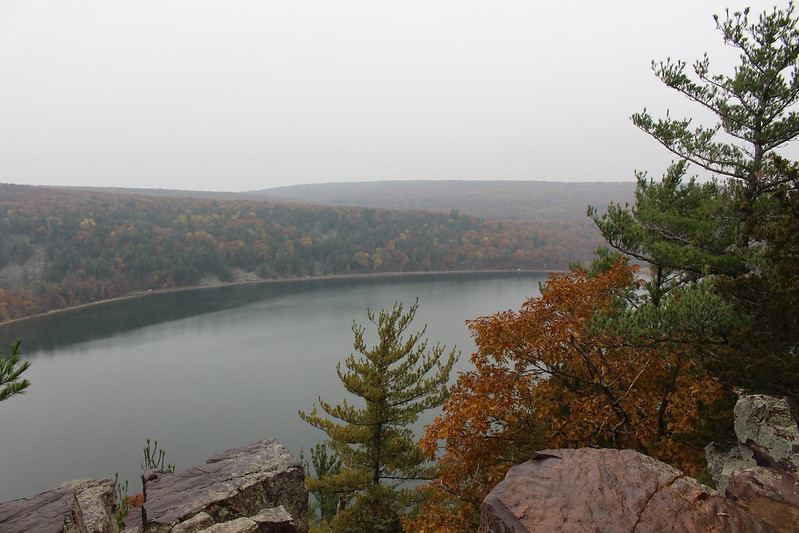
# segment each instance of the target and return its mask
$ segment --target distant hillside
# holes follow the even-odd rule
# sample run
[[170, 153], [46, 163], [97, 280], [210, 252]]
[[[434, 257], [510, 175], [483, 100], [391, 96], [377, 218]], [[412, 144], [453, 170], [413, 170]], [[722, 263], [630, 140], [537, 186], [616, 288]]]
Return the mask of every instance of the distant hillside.
[[220, 282], [388, 272], [475, 270], [553, 270], [566, 268], [570, 261], [587, 261], [600, 240], [599, 232], [583, 217], [579, 220], [485, 220], [462, 213], [336, 206], [294, 205], [260, 201], [185, 197], [178, 191], [169, 191], [166, 196], [134, 189], [107, 191], [0, 184], [0, 321], [124, 295], [131, 292], [194, 286]]
[[456, 210], [463, 214], [498, 220], [584, 220], [587, 205], [591, 205], [602, 209], [612, 202], [624, 202], [632, 200], [636, 184], [628, 182], [587, 182], [577, 183], [534, 181], [381, 181], [377, 182], [332, 183], [289, 186], [266, 189], [248, 193], [268, 200], [321, 205], [342, 206], [378, 207], [400, 209], [418, 209], [447, 212]]
[[246, 192], [223, 192], [97, 187], [65, 187], [71, 189], [100, 191], [115, 194], [215, 200], [238, 200], [269, 201], [283, 203], [438, 211], [448, 213], [453, 211], [472, 216], [503, 221], [518, 220], [585, 221], [586, 206], [593, 205], [601, 210], [612, 202], [624, 203], [632, 200], [636, 184], [629, 182], [576, 182], [518, 181], [417, 181], [392, 181], [310, 184], [280, 187]]

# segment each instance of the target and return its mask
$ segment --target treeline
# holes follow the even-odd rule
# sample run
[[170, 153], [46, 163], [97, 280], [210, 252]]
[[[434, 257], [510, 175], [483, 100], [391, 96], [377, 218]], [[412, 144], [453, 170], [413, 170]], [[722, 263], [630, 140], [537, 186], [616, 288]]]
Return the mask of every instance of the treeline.
[[573, 258], [588, 258], [601, 238], [590, 223], [493, 222], [459, 214], [360, 208], [305, 206], [260, 202], [147, 197], [16, 185], [0, 185], [0, 318], [4, 320], [123, 295], [132, 291], [193, 286], [209, 280], [235, 281], [247, 273], [249, 278], [271, 279], [356, 273], [482, 269], [564, 269]]

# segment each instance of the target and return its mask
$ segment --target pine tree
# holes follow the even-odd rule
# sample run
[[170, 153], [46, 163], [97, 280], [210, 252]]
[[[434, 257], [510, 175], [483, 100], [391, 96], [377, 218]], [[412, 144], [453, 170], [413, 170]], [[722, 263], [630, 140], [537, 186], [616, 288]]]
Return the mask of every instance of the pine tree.
[[[355, 522], [366, 531], [399, 531], [398, 513], [403, 504], [396, 500], [399, 493], [393, 489], [403, 481], [418, 479], [425, 477], [424, 454], [419, 447], [409, 426], [416, 422], [420, 413], [441, 404], [448, 396], [447, 380], [458, 355], [454, 349], [448, 352], [440, 344], [428, 349], [428, 343], [423, 338], [427, 328], [412, 334], [406, 334], [418, 308], [418, 301], [405, 312], [401, 303], [395, 303], [391, 311], [382, 310], [377, 317], [371, 310], [367, 312], [368, 320], [376, 326], [379, 340], [375, 346], [368, 347], [365, 340], [365, 328], [353, 322], [354, 348], [360, 356], [350, 355], [344, 362], [345, 370], [337, 366], [338, 376], [349, 393], [363, 400], [363, 407], [357, 407], [346, 401], [334, 406], [319, 398], [319, 404], [328, 417], [320, 415], [315, 405], [310, 413], [300, 412], [301, 418], [325, 432], [329, 438], [327, 444], [342, 461], [341, 471], [318, 480], [308, 480], [309, 490], [339, 495], [339, 513], [333, 521], [333, 530], [350, 530]], [[353, 496], [356, 500], [351, 510], [342, 511]]]
[[[307, 483], [311, 484], [315, 481], [340, 473], [342, 464], [335, 454], [328, 454], [326, 443], [317, 443], [311, 450], [311, 460], [309, 464], [301, 451], [300, 460], [306, 472]], [[330, 523], [335, 515], [338, 504], [338, 499], [337, 495], [316, 490], [311, 492], [315, 499], [315, 503], [309, 503], [309, 522], [321, 528]], [[313, 475], [310, 471], [313, 466]]]
[[[781, 160], [776, 151], [799, 136], [799, 114], [794, 110], [799, 99], [799, 32], [794, 5], [790, 2], [786, 8], [763, 13], [756, 22], [749, 21], [749, 10], [713, 17], [725, 43], [740, 52], [740, 62], [730, 75], [712, 73], [707, 54], [689, 69], [685, 61], [652, 62], [656, 76], [665, 84], [716, 115], [716, 124], [694, 127], [691, 119], [653, 118], [646, 110], [633, 116], [633, 123], [678, 157], [659, 182], [639, 172], [634, 206], [611, 205], [603, 215], [591, 208], [588, 212], [612, 247], [650, 265], [647, 306], [633, 317], [639, 327], [650, 327], [650, 336], [692, 341], [708, 367], [725, 381], [729, 390], [742, 385], [743, 368], [755, 364], [748, 352], [731, 359], [728, 349], [730, 336], [751, 320], [751, 314], [767, 310], [767, 306], [747, 306], [729, 291], [717, 291], [717, 284], [740, 280], [773, 270], [775, 255], [770, 254], [762, 232], [774, 220], [781, 191], [797, 188], [796, 165]], [[689, 316], [675, 317], [670, 306], [691, 297], [696, 303]], [[705, 183], [694, 177], [686, 179], [691, 164], [711, 174]], [[762, 372], [777, 372], [777, 368], [765, 366]], [[664, 332], [663, 324], [676, 326]], [[700, 316], [700, 323], [690, 322]]]
[[[799, 394], [799, 353], [796, 348], [799, 344], [799, 189], [786, 187], [777, 196], [777, 205], [770, 220], [757, 226], [753, 236], [764, 245], [762, 267], [749, 275], [736, 278], [726, 278], [719, 281], [720, 293], [735, 304], [741, 315], [749, 317], [742, 325], [731, 332], [727, 344], [718, 350], [718, 356], [710, 361], [711, 368], [727, 382], [736, 384], [752, 392], [795, 397]], [[785, 172], [792, 175], [799, 181], [799, 174], [794, 170]]]
[[8, 357], [0, 359], [0, 401], [5, 400], [14, 395], [23, 393], [30, 383], [27, 379], [20, 379], [20, 376], [30, 365], [29, 361], [25, 361], [19, 364], [19, 358], [21, 339], [17, 339], [11, 346], [11, 353]]
[[[774, 155], [777, 149], [799, 136], [799, 115], [792, 109], [799, 100], [799, 34], [793, 3], [785, 9], [762, 14], [757, 23], [750, 23], [748, 10], [727, 14], [726, 19], [714, 18], [725, 43], [740, 51], [740, 63], [731, 75], [712, 74], [707, 55], [693, 64], [693, 75], [688, 75], [686, 62], [669, 60], [653, 64], [654, 72], [662, 82], [713, 113], [717, 118], [717, 124], [692, 128], [692, 119], [654, 118], [646, 111], [633, 115], [633, 123], [678, 157], [660, 183], [639, 172], [636, 199], [634, 207], [611, 205], [607, 213], [600, 216], [594, 209], [589, 212], [611, 246], [651, 264], [665, 282], [688, 275], [689, 280], [710, 272], [736, 275], [746, 272], [752, 257], [753, 234], [756, 221], [773, 208], [772, 194], [791, 180], [775, 168]], [[714, 178], [705, 184], [685, 177], [691, 164], [709, 172]]]

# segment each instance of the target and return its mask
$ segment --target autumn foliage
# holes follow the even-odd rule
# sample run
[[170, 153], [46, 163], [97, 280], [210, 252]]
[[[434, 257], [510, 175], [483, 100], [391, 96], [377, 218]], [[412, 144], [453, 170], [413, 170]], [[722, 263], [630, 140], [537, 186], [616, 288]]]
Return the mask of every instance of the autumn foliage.
[[454, 212], [448, 213], [343, 207], [306, 206], [239, 200], [216, 201], [205, 199], [137, 196], [91, 191], [0, 184], [0, 321], [125, 295], [131, 292], [193, 286], [216, 281], [233, 281], [244, 273], [246, 279], [277, 279], [361, 273], [498, 269], [563, 269], [570, 261], [587, 259], [601, 240], [589, 221], [486, 221]]
[[551, 276], [543, 296], [529, 299], [519, 311], [506, 311], [469, 322], [478, 350], [472, 357], [474, 370], [462, 374], [441, 414], [429, 427], [421, 443], [429, 458], [439, 460], [438, 478], [427, 488], [427, 500], [417, 517], [404, 524], [409, 531], [463, 531], [476, 529], [480, 502], [511, 466], [527, 459], [536, 449], [591, 446], [632, 448], [697, 474], [702, 460], [702, 451], [682, 442], [679, 436], [691, 430], [700, 402], [711, 400], [720, 391], [717, 382], [698, 369], [687, 347], [623, 335], [611, 325], [635, 304], [638, 285], [635, 268], [620, 260], [607, 271], [593, 277], [583, 270]]

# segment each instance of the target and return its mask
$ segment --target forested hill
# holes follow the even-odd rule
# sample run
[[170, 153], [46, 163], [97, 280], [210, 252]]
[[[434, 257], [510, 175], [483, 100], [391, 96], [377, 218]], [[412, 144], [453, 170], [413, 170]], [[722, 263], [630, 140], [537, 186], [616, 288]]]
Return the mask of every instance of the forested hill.
[[133, 291], [192, 286], [219, 281], [271, 279], [353, 273], [490, 269], [563, 269], [573, 260], [587, 260], [601, 239], [589, 221], [489, 221], [457, 213], [280, 204], [263, 201], [225, 200], [147, 196], [83, 190], [0, 184], [0, 320], [123, 295]]
[[117, 194], [135, 194], [152, 196], [222, 200], [247, 200], [284, 202], [318, 205], [368, 207], [398, 209], [418, 209], [442, 212], [457, 211], [462, 214], [496, 220], [535, 220], [584, 221], [587, 206], [591, 205], [601, 209], [612, 202], [623, 203], [632, 201], [636, 184], [629, 182], [576, 182], [572, 183], [539, 181], [431, 181], [386, 181], [312, 184], [280, 187], [248, 192], [218, 192], [150, 189], [98, 188], [73, 188], [77, 190], [93, 190]]
[[286, 201], [325, 205], [337, 205], [407, 209], [420, 209], [449, 212], [455, 210], [465, 214], [497, 220], [579, 220], [584, 219], [587, 205], [592, 205], [601, 209], [612, 202], [623, 203], [633, 200], [635, 184], [630, 182], [573, 183], [538, 181], [454, 181], [393, 181], [338, 183], [300, 185], [265, 189], [251, 193], [276, 201]]

